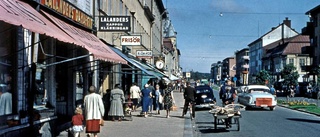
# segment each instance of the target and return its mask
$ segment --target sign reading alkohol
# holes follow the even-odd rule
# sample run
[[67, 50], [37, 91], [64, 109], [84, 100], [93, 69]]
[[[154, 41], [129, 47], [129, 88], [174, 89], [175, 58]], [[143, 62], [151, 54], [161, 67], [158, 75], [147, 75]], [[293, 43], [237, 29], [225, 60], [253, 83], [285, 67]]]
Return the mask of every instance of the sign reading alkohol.
[[99, 16], [99, 31], [131, 31], [131, 27], [130, 24], [131, 20], [130, 16]]

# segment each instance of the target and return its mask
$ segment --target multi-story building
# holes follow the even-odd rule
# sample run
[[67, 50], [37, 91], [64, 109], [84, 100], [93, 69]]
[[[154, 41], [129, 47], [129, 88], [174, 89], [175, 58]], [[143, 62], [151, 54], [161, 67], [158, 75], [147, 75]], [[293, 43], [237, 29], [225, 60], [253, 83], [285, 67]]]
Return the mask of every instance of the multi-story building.
[[298, 82], [306, 82], [306, 81], [309, 76], [307, 76], [307, 72], [303, 69], [305, 66], [309, 66], [311, 62], [309, 54], [307, 52], [303, 52], [310, 46], [310, 43], [309, 36], [305, 35], [299, 35], [289, 38], [282, 39], [267, 45], [264, 47], [265, 51], [262, 61], [263, 61], [263, 69], [269, 71], [273, 77], [272, 81], [269, 82], [273, 84], [281, 79], [280, 77], [280, 73], [286, 64], [293, 64], [296, 68], [297, 71], [299, 75]]
[[211, 66], [211, 78], [215, 84], [220, 84], [221, 79], [222, 67], [222, 62], [220, 61], [216, 62], [218, 63], [213, 63]]
[[248, 43], [249, 51], [249, 56], [250, 60], [249, 67], [250, 72], [249, 73], [249, 84], [250, 82], [251, 76], [255, 75], [256, 74], [263, 69], [262, 67], [263, 47], [269, 44], [279, 40], [281, 39], [288, 38], [298, 35], [298, 32], [291, 28], [291, 20], [287, 20], [289, 19], [287, 17], [281, 24], [276, 27], [272, 28], [272, 30], [268, 32], [256, 40], [249, 44]]
[[[313, 77], [314, 80], [318, 79], [315, 77], [319, 74], [314, 73], [316, 68], [318, 68], [320, 63], [320, 49], [319, 44], [320, 46], [320, 20], [319, 22], [320, 16], [320, 4], [312, 9], [306, 12], [306, 16], [307, 14], [310, 18], [310, 20], [307, 24], [307, 28], [306, 26], [302, 31], [302, 34], [309, 35], [310, 37], [310, 46], [307, 50], [311, 57], [311, 65], [310, 65], [306, 67], [306, 71], [308, 71], [308, 74]], [[314, 81], [317, 82], [319, 81]]]
[[221, 76], [222, 80], [228, 79], [233, 80], [234, 77], [236, 73], [236, 69], [235, 58], [233, 57], [229, 57], [225, 58], [222, 62], [222, 73], [221, 73], [222, 75]]
[[242, 50], [238, 51], [235, 52], [236, 68], [236, 73], [235, 77], [237, 77], [238, 81], [237, 80], [237, 85], [247, 85], [248, 83], [249, 66], [249, 59], [250, 61], [249, 54], [249, 49], [247, 48], [243, 48]]

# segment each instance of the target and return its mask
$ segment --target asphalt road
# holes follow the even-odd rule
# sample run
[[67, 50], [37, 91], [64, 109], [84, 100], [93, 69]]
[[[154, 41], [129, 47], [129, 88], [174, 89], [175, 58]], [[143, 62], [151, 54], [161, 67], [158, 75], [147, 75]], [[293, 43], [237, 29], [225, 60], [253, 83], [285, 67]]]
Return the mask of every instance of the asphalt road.
[[[320, 117], [310, 114], [281, 107], [276, 107], [275, 111], [271, 111], [267, 109], [257, 109], [247, 110], [241, 111], [242, 115], [242, 118], [240, 118], [240, 132], [235, 129], [235, 125], [229, 129], [225, 129], [224, 125], [218, 126], [218, 129], [214, 129], [213, 116], [208, 111], [210, 110], [200, 110], [196, 112], [196, 117], [194, 123], [195, 124], [196, 136], [201, 137], [213, 136], [217, 137], [221, 136], [226, 137], [263, 137], [291, 137], [314, 136], [319, 136], [320, 130]], [[216, 97], [218, 97], [216, 91]], [[220, 102], [217, 103], [220, 104]]]

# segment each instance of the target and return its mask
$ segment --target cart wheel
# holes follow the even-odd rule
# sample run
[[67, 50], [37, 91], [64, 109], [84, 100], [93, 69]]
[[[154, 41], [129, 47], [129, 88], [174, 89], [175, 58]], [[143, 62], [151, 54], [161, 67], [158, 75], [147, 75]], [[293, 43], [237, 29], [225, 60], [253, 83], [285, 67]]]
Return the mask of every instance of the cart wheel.
[[234, 118], [235, 123], [237, 127], [237, 131], [240, 131], [240, 123], [239, 118]]

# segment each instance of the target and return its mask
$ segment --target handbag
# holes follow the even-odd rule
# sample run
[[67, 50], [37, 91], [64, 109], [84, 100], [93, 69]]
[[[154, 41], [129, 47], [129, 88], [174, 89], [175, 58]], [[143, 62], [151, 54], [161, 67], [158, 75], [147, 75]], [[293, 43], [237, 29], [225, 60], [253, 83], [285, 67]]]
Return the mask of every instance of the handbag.
[[170, 111], [177, 111], [177, 106], [176, 105], [172, 105], [172, 108], [171, 106]]
[[100, 126], [104, 126], [104, 121], [102, 117], [100, 120]]
[[159, 96], [159, 103], [163, 103], [163, 97], [160, 93]]

